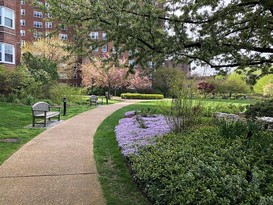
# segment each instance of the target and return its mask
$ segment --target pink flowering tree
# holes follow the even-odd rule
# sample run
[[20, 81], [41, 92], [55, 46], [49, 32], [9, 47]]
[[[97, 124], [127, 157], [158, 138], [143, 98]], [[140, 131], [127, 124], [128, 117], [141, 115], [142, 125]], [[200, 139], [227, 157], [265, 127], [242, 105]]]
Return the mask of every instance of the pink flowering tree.
[[120, 67], [116, 66], [114, 63], [108, 62], [104, 62], [101, 60], [96, 59], [96, 61], [82, 66], [82, 75], [83, 80], [82, 82], [85, 87], [91, 87], [95, 86], [100, 87], [106, 87], [109, 92], [111, 88], [115, 91], [114, 95], [116, 95], [116, 89], [126, 87], [130, 84], [126, 78], [128, 69], [124, 67], [120, 66]]
[[138, 69], [138, 71], [137, 69], [133, 75], [132, 73], [129, 77], [130, 83], [130, 88], [132, 89], [141, 90], [150, 89], [151, 87], [151, 81], [148, 76], [144, 74], [144, 71]]

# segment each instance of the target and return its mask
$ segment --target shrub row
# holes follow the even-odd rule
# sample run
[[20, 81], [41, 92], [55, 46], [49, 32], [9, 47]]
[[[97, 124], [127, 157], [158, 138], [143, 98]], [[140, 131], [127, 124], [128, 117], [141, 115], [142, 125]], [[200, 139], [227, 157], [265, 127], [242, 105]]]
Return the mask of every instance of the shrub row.
[[273, 179], [273, 163], [272, 159], [273, 151], [273, 133], [264, 133], [258, 136], [253, 135], [251, 139], [247, 139], [246, 136], [223, 137], [217, 127], [204, 127], [197, 130], [182, 133], [177, 135], [171, 134], [161, 138], [157, 138], [157, 143], [139, 149], [137, 155], [132, 155], [130, 159], [131, 169], [135, 180], [139, 186], [154, 204], [198, 204], [202, 205], [213, 204], [261, 204], [273, 204], [273, 187], [271, 183]]
[[122, 93], [121, 96], [122, 99], [162, 99], [165, 97], [161, 94], [147, 94], [131, 93]]

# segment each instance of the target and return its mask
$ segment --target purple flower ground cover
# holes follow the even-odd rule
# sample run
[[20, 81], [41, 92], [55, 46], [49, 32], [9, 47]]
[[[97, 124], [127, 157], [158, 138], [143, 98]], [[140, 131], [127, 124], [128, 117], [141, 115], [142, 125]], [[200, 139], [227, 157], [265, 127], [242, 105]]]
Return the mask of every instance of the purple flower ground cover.
[[[119, 124], [115, 128], [115, 132], [117, 141], [120, 148], [123, 156], [127, 157], [132, 154], [137, 154], [138, 148], [142, 146], [148, 145], [153, 143], [155, 138], [167, 134], [172, 130], [168, 124], [163, 115], [152, 115], [154, 116], [140, 117], [142, 116], [134, 116], [130, 118], [123, 118], [119, 120]], [[142, 118], [142, 123], [144, 122], [145, 126], [141, 125], [137, 119]]]

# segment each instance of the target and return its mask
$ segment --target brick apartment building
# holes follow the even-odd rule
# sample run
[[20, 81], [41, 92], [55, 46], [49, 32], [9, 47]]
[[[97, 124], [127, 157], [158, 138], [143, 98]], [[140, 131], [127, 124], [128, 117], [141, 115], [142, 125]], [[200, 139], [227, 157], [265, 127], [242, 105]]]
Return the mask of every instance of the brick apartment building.
[[16, 4], [17, 1], [11, 0], [1, 0], [0, 3], [0, 64], [4, 64], [8, 67], [13, 67], [19, 63], [20, 61], [20, 41], [18, 41], [19, 31], [18, 29], [19, 23], [20, 22], [16, 21], [16, 17], [17, 13], [20, 8], [20, 4]]
[[[42, 12], [39, 8], [40, 5], [49, 6], [45, 0], [41, 0], [37, 1], [36, 5], [31, 4], [24, 0], [0, 0], [0, 63], [10, 68], [14, 67], [20, 63], [21, 53], [21, 46], [24, 46], [26, 42], [33, 42], [39, 38], [44, 37], [58, 29], [59, 39], [73, 41], [73, 29], [62, 25], [59, 23], [61, 22], [51, 21], [52, 17], [48, 14]], [[61, 82], [66, 82], [75, 86], [80, 86], [81, 83], [80, 70], [78, 67], [80, 61], [72, 65], [75, 72], [72, 78], [70, 79], [63, 73], [60, 74]], [[109, 52], [111, 48], [111, 43], [108, 44], [94, 50], [95, 55], [98, 55]], [[93, 31], [89, 34], [91, 39], [102, 39], [106, 38], [106, 33], [99, 31]], [[65, 64], [62, 66], [66, 66]]]
[[[60, 39], [72, 41], [74, 36], [72, 28], [60, 25], [60, 22], [51, 21], [52, 17], [50, 15], [39, 10], [39, 6], [40, 4], [48, 6], [47, 2], [44, 0], [37, 1], [36, 5], [30, 4], [25, 0], [0, 0], [0, 64], [3, 64], [7, 67], [14, 67], [20, 63], [21, 53], [21, 47], [27, 42], [33, 42], [39, 38], [47, 35], [58, 28], [58, 34]], [[75, 86], [80, 86], [81, 82], [81, 72], [79, 67], [78, 69], [79, 64], [87, 62], [85, 59], [81, 59], [78, 63], [75, 63], [73, 70], [75, 70], [74, 76], [70, 79], [64, 74], [60, 74], [61, 82], [66, 82]], [[94, 55], [99, 56], [112, 51], [112, 43], [109, 43], [98, 48], [94, 49]], [[106, 33], [99, 31], [90, 31], [90, 38], [94, 40], [97, 39], [106, 39]], [[190, 67], [182, 65], [187, 75]], [[129, 63], [133, 63], [133, 60], [129, 60]], [[125, 54], [127, 58], [129, 53]], [[169, 63], [167, 64], [169, 68]]]

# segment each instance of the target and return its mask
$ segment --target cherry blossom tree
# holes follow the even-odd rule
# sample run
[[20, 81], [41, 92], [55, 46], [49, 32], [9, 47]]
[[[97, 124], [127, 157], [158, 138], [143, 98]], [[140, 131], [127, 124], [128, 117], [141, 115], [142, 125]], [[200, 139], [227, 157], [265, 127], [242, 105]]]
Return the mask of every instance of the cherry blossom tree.
[[95, 86], [105, 88], [105, 86], [110, 93], [110, 89], [114, 89], [115, 93], [113, 94], [116, 95], [116, 90], [119, 88], [123, 88], [128, 86], [129, 82], [127, 78], [127, 73], [128, 69], [124, 67], [120, 64], [122, 66], [115, 65], [114, 63], [110, 62], [105, 62], [101, 59], [97, 59], [93, 62], [89, 63], [82, 66], [82, 76], [83, 80], [82, 82], [85, 87], [90, 87]]
[[130, 80], [130, 88], [138, 90], [143, 90], [152, 88], [151, 87], [151, 81], [148, 76], [144, 74], [144, 71], [137, 69], [139, 70], [136, 70], [134, 74], [131, 74], [129, 78]]

